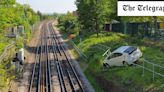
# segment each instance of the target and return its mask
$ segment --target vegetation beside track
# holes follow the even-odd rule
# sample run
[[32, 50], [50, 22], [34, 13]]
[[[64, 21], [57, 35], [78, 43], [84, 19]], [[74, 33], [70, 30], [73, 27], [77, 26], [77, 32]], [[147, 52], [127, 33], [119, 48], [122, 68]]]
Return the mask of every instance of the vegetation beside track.
[[[0, 92], [2, 88], [7, 87], [10, 81], [10, 80], [15, 78], [14, 66], [11, 64], [12, 58], [13, 57], [15, 53], [15, 48], [16, 50], [23, 47], [24, 47], [24, 43], [29, 41], [31, 38], [32, 37], [31, 34], [32, 33], [31, 30], [32, 25], [36, 23], [39, 19], [40, 16], [36, 13], [27, 5], [22, 5], [16, 2], [16, 0], [3, 0], [2, 2], [1, 0], [0, 7], [1, 7], [0, 10], [0, 55], [2, 54], [6, 46], [10, 44], [13, 40], [14, 42], [15, 40], [16, 44], [13, 48], [11, 48], [9, 52], [10, 52], [9, 56], [7, 56], [7, 59], [3, 60], [4, 61], [0, 63]], [[6, 30], [11, 27], [19, 26], [20, 25], [24, 26], [24, 35], [20, 35], [19, 38], [10, 38], [6, 37], [8, 31]]]
[[[74, 40], [80, 49], [81, 48], [84, 53], [88, 56], [88, 61], [87, 63], [88, 65], [84, 72], [97, 92], [101, 92], [109, 89], [109, 88], [114, 92], [136, 92], [136, 90], [139, 92], [143, 92], [141, 91], [147, 92], [151, 91], [152, 92], [162, 92], [164, 87], [163, 82], [163, 78], [155, 75], [155, 79], [153, 82], [152, 73], [146, 71], [144, 76], [142, 76], [142, 68], [136, 67], [138, 66], [124, 67], [114, 67], [110, 69], [107, 70], [109, 71], [102, 71], [102, 63], [104, 58], [102, 55], [104, 52], [97, 48], [95, 49], [92, 48], [97, 44], [102, 44], [111, 47], [111, 51], [123, 45], [128, 45], [139, 46], [139, 47], [143, 53], [143, 58], [153, 63], [159, 64], [160, 65], [164, 65], [163, 62], [164, 60], [163, 55], [164, 57], [163, 47], [164, 43], [162, 42], [158, 42], [152, 41], [149, 39], [140, 39], [136, 37], [133, 37], [126, 35], [118, 33], [111, 33], [105, 34], [107, 33], [101, 33], [98, 38], [96, 34], [89, 35], [91, 36], [85, 36], [82, 41], [83, 42], [79, 43], [79, 39], [74, 38]], [[143, 63], [141, 59], [138, 63], [139, 64]], [[104, 81], [105, 82], [100, 82], [100, 81]], [[164, 73], [163, 71], [160, 73]]]
[[68, 12], [66, 15], [63, 15], [58, 18], [58, 25], [57, 25], [62, 32], [69, 34], [77, 34], [79, 31], [79, 24], [77, 20], [77, 17], [76, 17], [71, 13]]
[[[70, 28], [70, 25], [74, 23], [79, 24], [79, 19], [78, 21], [72, 20], [73, 15], [69, 14], [67, 14], [60, 17], [58, 22], [59, 22], [58, 26], [63, 34], [67, 34], [68, 35], [72, 34], [77, 35], [73, 40], [77, 46], [81, 49], [88, 58], [88, 62], [79, 62], [87, 77], [97, 92], [101, 92], [110, 90], [113, 92], [144, 92], [150, 92], [148, 91], [155, 92], [162, 92], [164, 87], [162, 83], [163, 80], [164, 82], [164, 79], [160, 77], [155, 75], [155, 79], [153, 82], [153, 73], [148, 72], [146, 71], [144, 76], [142, 76], [142, 68], [136, 67], [137, 66], [125, 67], [114, 67], [110, 69], [107, 70], [109, 71], [102, 71], [102, 67], [103, 59], [106, 58], [102, 56], [105, 51], [100, 50], [102, 49], [96, 48], [92, 48], [97, 44], [102, 44], [111, 47], [111, 51], [112, 51], [119, 47], [123, 45], [129, 45], [138, 46], [141, 50], [143, 53], [143, 58], [153, 63], [158, 64], [164, 66], [163, 62], [164, 60], [164, 42], [151, 40], [151, 38], [145, 38], [141, 39], [140, 37], [133, 37], [128, 35], [117, 33], [110, 33], [104, 32], [106, 33], [99, 32], [98, 36], [96, 32], [92, 32], [82, 29], [78, 29], [78, 25], [74, 25], [76, 26]], [[141, 59], [138, 63], [138, 64], [142, 64], [142, 60]], [[74, 54], [76, 58], [77, 56], [76, 52], [75, 51]], [[152, 69], [152, 66], [148, 65], [147, 66]], [[82, 41], [80, 41], [80, 36], [82, 39]], [[87, 20], [84, 22], [88, 22]], [[163, 71], [160, 73], [164, 73]], [[73, 21], [75, 22], [70, 22]]]

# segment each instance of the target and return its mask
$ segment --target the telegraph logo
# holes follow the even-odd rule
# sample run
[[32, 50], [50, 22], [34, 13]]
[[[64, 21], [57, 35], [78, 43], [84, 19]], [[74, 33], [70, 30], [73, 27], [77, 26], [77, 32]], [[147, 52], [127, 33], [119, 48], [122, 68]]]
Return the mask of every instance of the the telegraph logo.
[[159, 1], [145, 0], [144, 1], [142, 0], [136, 1], [132, 0], [118, 0], [117, 5], [117, 15], [120, 16], [164, 16], [164, 1], [160, 0], [162, 1], [158, 0]]

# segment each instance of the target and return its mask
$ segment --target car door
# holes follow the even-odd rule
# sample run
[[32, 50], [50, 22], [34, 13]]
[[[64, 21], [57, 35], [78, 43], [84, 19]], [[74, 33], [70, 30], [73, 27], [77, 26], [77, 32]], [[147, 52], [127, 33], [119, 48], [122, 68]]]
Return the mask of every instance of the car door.
[[124, 58], [122, 53], [113, 53], [111, 56], [111, 57], [109, 61], [109, 65], [112, 66], [122, 66], [122, 62], [124, 61]]

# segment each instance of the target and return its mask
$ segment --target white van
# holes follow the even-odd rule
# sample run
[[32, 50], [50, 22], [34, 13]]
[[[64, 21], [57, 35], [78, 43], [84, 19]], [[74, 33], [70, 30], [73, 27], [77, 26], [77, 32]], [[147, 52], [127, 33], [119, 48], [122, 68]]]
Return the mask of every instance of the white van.
[[139, 59], [142, 55], [142, 53], [139, 48], [132, 46], [124, 46], [120, 47], [111, 53], [107, 54], [107, 56], [104, 61], [103, 64], [103, 66], [107, 67], [116, 66], [131, 65]]

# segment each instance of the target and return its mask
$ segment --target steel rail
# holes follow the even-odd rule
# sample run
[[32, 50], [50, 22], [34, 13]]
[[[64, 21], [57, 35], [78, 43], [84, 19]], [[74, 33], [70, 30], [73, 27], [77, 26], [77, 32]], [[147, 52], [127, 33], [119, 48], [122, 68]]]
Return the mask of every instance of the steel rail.
[[59, 68], [59, 67], [58, 63], [57, 65], [56, 68], [57, 66], [57, 71], [60, 84], [61, 92], [65, 92], [65, 90], [64, 83], [62, 82], [64, 82], [61, 75], [62, 75]]
[[79, 77], [78, 77], [76, 72], [72, 65], [70, 60], [67, 55], [65, 51], [65, 49], [61, 44], [62, 51], [63, 51], [67, 61], [68, 61], [69, 64], [71, 69], [72, 69], [74, 76], [75, 76], [79, 86], [82, 92], [85, 92], [83, 87], [80, 81]]
[[[55, 45], [57, 45], [57, 48], [61, 48], [59, 44], [59, 41], [55, 39], [58, 39], [54, 36], [55, 34], [54, 33], [52, 28], [51, 25], [49, 26], [51, 29], [51, 34], [54, 34], [54, 35], [52, 35], [55, 42]], [[68, 77], [69, 83], [73, 91], [74, 92], [76, 92], [74, 88], [74, 84], [71, 84], [74, 82], [70, 82], [73, 80], [70, 80], [69, 76], [67, 72], [68, 71], [65, 71]], [[62, 76], [63, 74], [64, 76], [62, 67], [59, 61], [58, 63], [60, 71], [62, 74]], [[64, 80], [64, 79], [62, 77], [63, 80], [62, 80], [65, 85]], [[59, 52], [59, 53], [62, 53], [60, 49]], [[66, 84], [65, 86], [65, 91], [66, 89]], [[61, 55], [62, 55], [63, 54], [61, 54]], [[65, 66], [65, 68], [66, 68], [66, 67]]]
[[32, 74], [30, 82], [29, 91], [27, 92], [32, 92], [32, 88], [35, 76], [36, 69], [38, 60], [39, 58], [38, 53], [39, 55], [39, 47], [38, 45], [37, 49], [36, 53], [37, 51], [36, 59], [35, 63], [33, 67]]
[[[56, 62], [56, 69], [57, 69], [58, 79], [59, 79], [60, 87], [61, 88], [61, 92], [66, 92], [66, 86], [64, 82], [63, 76], [64, 77], [63, 70], [62, 70], [62, 67], [60, 66], [60, 64], [59, 64], [59, 60], [56, 53], [57, 53], [57, 47], [56, 46], [57, 45], [57, 42], [56, 41], [51, 40], [51, 44], [53, 47], [52, 47], [53, 54], [55, 59], [57, 60], [55, 62]], [[52, 31], [50, 31], [50, 29], [47, 30], [49, 31], [51, 37], [52, 36], [53, 39], [53, 34]], [[61, 51], [58, 49], [58, 52]], [[49, 28], [49, 27], [48, 27]], [[55, 47], [54, 46], [55, 46]], [[61, 53], [60, 54], [61, 54]]]
[[68, 77], [70, 81], [71, 85], [72, 89], [73, 87], [74, 92], [76, 92], [75, 85], [73, 85], [74, 83], [73, 84], [73, 79], [72, 79], [69, 71], [67, 70]]
[[[32, 92], [34, 91], [33, 89], [34, 87], [36, 88], [35, 92], [52, 92], [51, 74], [51, 68], [50, 70], [51, 65], [49, 60], [49, 56], [48, 52], [49, 54], [48, 39], [48, 33], [46, 34], [47, 29], [48, 31], [48, 25], [47, 27], [46, 23], [43, 23], [42, 27], [41, 28], [40, 38], [41, 39], [39, 43], [38, 41], [37, 51], [36, 52], [35, 63], [33, 67], [32, 74], [30, 82], [30, 84], [28, 92]], [[36, 84], [34, 86], [34, 81], [36, 80]], [[39, 70], [38, 71], [38, 72], [35, 71]]]
[[[55, 31], [52, 26], [53, 25], [48, 26], [50, 27], [52, 32], [53, 32], [54, 35], [54, 39], [57, 45], [57, 47], [63, 49], [59, 51], [62, 53], [61, 51], [63, 51], [64, 55], [65, 55], [66, 59], [68, 62], [73, 73], [80, 88], [82, 92], [85, 92], [83, 87], [79, 79], [75, 70], [72, 65], [70, 60], [69, 60], [64, 48], [61, 44], [61, 42], [57, 36], [56, 32], [55, 34], [54, 31]], [[76, 91], [74, 88], [72, 89], [75, 91]], [[70, 84], [73, 85], [75, 84]], [[59, 44], [60, 42], [60, 46]], [[69, 74], [70, 74], [70, 73], [69, 72]], [[69, 75], [68, 74], [68, 76], [69, 76]], [[71, 81], [71, 80], [70, 79], [70, 81]], [[73, 86], [72, 85], [72, 87], [73, 87]]]
[[[52, 82], [51, 82], [51, 69], [50, 69], [51, 68], [51, 65], [49, 60], [49, 55], [48, 54], [49, 53], [49, 45], [48, 45], [48, 40], [49, 40], [49, 38], [48, 35], [47, 36], [46, 38], [47, 38], [47, 40], [46, 43], [47, 45], [46, 46], [47, 46], [47, 65], [48, 65], [47, 70], [48, 70], [48, 87], [49, 87], [49, 89], [48, 92], [52, 92]], [[48, 32], [48, 26], [47, 26], [47, 32]], [[48, 34], [48, 33], [47, 34]]]
[[[29, 88], [28, 92], [32, 92], [33, 85], [34, 83], [34, 79], [36, 75], [35, 74], [37, 69], [36, 69], [38, 64], [37, 64], [40, 60], [39, 56], [40, 57], [39, 53], [40, 55], [40, 49], [41, 51], [40, 46], [40, 44], [43, 42], [40, 42], [42, 41], [38, 42], [36, 53], [35, 59], [35, 63], [33, 67], [31, 79]], [[37, 73], [37, 77], [39, 74], [40, 73]], [[41, 34], [39, 34], [40, 36], [41, 38]], [[38, 83], [38, 82], [37, 81], [37, 83]]]
[[38, 81], [38, 85], [37, 90], [38, 88], [37, 92], [42, 92], [43, 90], [42, 86], [42, 82], [43, 82], [41, 78], [42, 76], [41, 77], [42, 73], [42, 64], [41, 60], [43, 59], [43, 41], [44, 43], [43, 38], [43, 33], [42, 32], [45, 28], [44, 25], [46, 24], [43, 24], [43, 29], [41, 31], [42, 35], [41, 37], [41, 41], [42, 43], [40, 47], [41, 49], [40, 57], [39, 66], [39, 75], [38, 79], [39, 77]]

